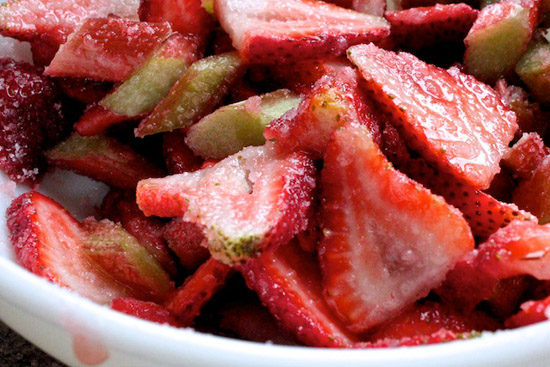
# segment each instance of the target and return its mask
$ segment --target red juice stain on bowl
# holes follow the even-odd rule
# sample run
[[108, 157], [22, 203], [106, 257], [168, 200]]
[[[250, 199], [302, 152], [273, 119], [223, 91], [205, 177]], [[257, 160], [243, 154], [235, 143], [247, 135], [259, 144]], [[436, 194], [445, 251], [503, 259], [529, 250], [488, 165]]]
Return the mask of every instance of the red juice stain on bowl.
[[95, 339], [85, 335], [81, 333], [73, 334], [73, 350], [74, 354], [78, 361], [86, 365], [94, 366], [100, 364], [104, 362], [109, 358], [109, 354], [108, 350], [102, 343]]

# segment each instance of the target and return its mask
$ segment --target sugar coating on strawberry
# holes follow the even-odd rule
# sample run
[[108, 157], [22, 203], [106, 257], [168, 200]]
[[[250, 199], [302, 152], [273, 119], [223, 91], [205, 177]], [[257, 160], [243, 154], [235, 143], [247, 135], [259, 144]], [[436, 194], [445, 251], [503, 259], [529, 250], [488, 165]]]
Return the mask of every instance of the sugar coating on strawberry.
[[397, 42], [404, 47], [411, 49], [419, 49], [423, 47], [443, 42], [462, 41], [477, 17], [479, 11], [463, 3], [458, 4], [449, 4], [445, 5], [439, 4], [429, 7], [419, 7], [397, 11], [389, 11], [385, 13], [385, 18], [391, 23], [391, 36], [396, 38]]
[[502, 158], [502, 164], [512, 170], [514, 176], [524, 179], [530, 178], [543, 161], [546, 156], [550, 154], [550, 149], [546, 147], [541, 137], [536, 133], [525, 133], [511, 148]]
[[393, 168], [373, 141], [368, 129], [359, 125], [349, 125], [335, 132], [327, 148], [321, 179], [322, 193], [322, 226], [324, 236], [319, 250], [327, 301], [334, 311], [352, 331], [363, 332], [396, 316], [416, 300], [427, 295], [431, 289], [442, 283], [446, 274], [458, 260], [474, 247], [473, 237], [469, 227], [459, 211], [431, 192]]
[[137, 190], [137, 201], [142, 211], [147, 215], [168, 216], [183, 216], [183, 219], [197, 224], [203, 228], [207, 241], [207, 245], [213, 256], [221, 261], [231, 263], [241, 261], [259, 254], [263, 249], [288, 242], [293, 236], [307, 226], [306, 212], [311, 204], [313, 187], [315, 187], [315, 170], [312, 160], [302, 153], [295, 153], [285, 156], [277, 156], [272, 147], [267, 145], [259, 147], [248, 147], [208, 168], [194, 172], [140, 181]]
[[230, 36], [234, 46], [247, 61], [263, 63], [287, 63], [296, 60], [313, 59], [340, 56], [350, 45], [378, 41], [389, 35], [389, 24], [382, 18], [356, 12], [323, 2], [311, 0], [288, 0], [283, 3], [277, 0], [215, 0], [215, 10], [221, 25]]
[[371, 44], [355, 46], [348, 50], [348, 56], [353, 63], [357, 65], [374, 97], [387, 114], [390, 120], [400, 131], [409, 145], [442, 170], [450, 173], [460, 179], [470, 183], [473, 187], [483, 189], [489, 187], [493, 176], [500, 171], [499, 163], [517, 129], [516, 116], [504, 106], [496, 93], [489, 87], [454, 68], [448, 71], [423, 62], [411, 54], [386, 51]]
[[12, 38], [8, 37], [4, 37], [0, 35], [0, 54], [4, 58], [10, 58], [14, 60], [14, 61], [32, 63], [32, 55], [29, 43], [22, 42]]
[[9, 238], [14, 248], [16, 256], [20, 264], [28, 270], [35, 274], [76, 292], [99, 303], [108, 304], [115, 298], [121, 297], [134, 296], [133, 292], [125, 286], [118, 283], [92, 261], [83, 250], [85, 235], [85, 231], [81, 224], [75, 219], [59, 204], [53, 200], [35, 191], [30, 191], [16, 198], [9, 207], [6, 214]]
[[41, 75], [41, 69], [30, 64], [16, 62], [10, 59], [0, 59], [0, 168], [13, 180], [19, 183], [32, 183], [36, 181], [40, 172], [45, 166], [45, 160], [42, 154], [42, 150], [57, 142], [67, 126], [63, 112], [63, 106], [60, 93], [54, 82], [50, 79]]

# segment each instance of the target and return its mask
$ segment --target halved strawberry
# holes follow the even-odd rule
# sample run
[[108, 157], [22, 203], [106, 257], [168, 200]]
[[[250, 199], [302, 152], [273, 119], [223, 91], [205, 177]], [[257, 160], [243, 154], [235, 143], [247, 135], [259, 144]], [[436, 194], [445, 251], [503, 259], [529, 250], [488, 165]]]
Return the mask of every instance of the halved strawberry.
[[134, 296], [133, 292], [127, 287], [117, 282], [92, 261], [83, 249], [86, 233], [81, 224], [75, 219], [59, 204], [53, 200], [35, 191], [30, 191], [16, 198], [9, 207], [6, 214], [10, 241], [14, 248], [17, 259], [23, 267], [35, 274], [76, 292], [99, 303], [109, 304], [114, 298], [121, 297]]
[[514, 176], [524, 179], [529, 179], [541, 164], [546, 156], [550, 154], [550, 148], [546, 147], [541, 137], [536, 133], [525, 133], [511, 148], [502, 158], [502, 164], [512, 170]]
[[513, 202], [518, 205], [518, 207], [531, 213], [538, 218], [540, 223], [543, 224], [550, 223], [550, 155], [546, 155], [539, 164], [528, 179], [523, 180], [513, 192]]
[[373, 141], [371, 135], [365, 127], [353, 124], [336, 131], [328, 144], [321, 178], [322, 192], [322, 225], [324, 236], [319, 250], [327, 302], [350, 329], [356, 332], [363, 332], [396, 316], [416, 300], [427, 295], [431, 289], [442, 283], [446, 274], [458, 260], [474, 247], [473, 237], [467, 224], [459, 211], [449, 205], [442, 199], [393, 168]]
[[60, 49], [44, 73], [50, 76], [73, 77], [87, 78], [97, 80], [118, 82], [127, 78], [172, 31], [168, 23], [160, 24], [133, 21], [121, 18], [100, 18], [86, 20]]
[[313, 59], [340, 56], [350, 45], [377, 41], [389, 35], [389, 24], [382, 18], [356, 12], [323, 2], [311, 0], [286, 0], [283, 5], [277, 0], [215, 0], [215, 10], [221, 25], [230, 36], [234, 46], [247, 61], [272, 64], [293, 62], [297, 60]]
[[286, 330], [290, 331], [300, 341], [308, 346], [325, 347], [350, 347], [359, 339], [350, 333], [332, 311], [324, 299], [319, 266], [313, 254], [305, 252], [293, 241], [287, 244], [267, 250], [261, 257], [247, 261], [240, 269], [248, 287], [256, 292], [263, 303]]
[[409, 49], [419, 49], [423, 47], [445, 42], [459, 41], [462, 42], [478, 15], [478, 10], [472, 8], [464, 3], [443, 5], [439, 4], [428, 7], [419, 7], [397, 11], [388, 11], [384, 15], [391, 25], [391, 36], [396, 38], [398, 44]]
[[273, 141], [278, 152], [288, 153], [295, 151], [304, 151], [310, 154], [315, 158], [322, 158], [328, 141], [333, 131], [350, 123], [355, 122], [365, 124], [375, 137], [376, 141], [380, 142], [379, 131], [379, 123], [374, 113], [374, 108], [368, 103], [368, 99], [360, 87], [358, 75], [350, 68], [344, 68], [339, 73], [326, 75], [317, 81], [311, 91], [304, 99], [297, 108], [270, 123], [264, 131], [264, 135], [267, 140]]
[[355, 46], [348, 50], [348, 58], [358, 66], [375, 98], [384, 109], [393, 124], [398, 127], [410, 146], [440, 168], [471, 184], [475, 188], [487, 188], [495, 174], [500, 170], [499, 163], [517, 129], [515, 114], [504, 107], [499, 97], [491, 88], [453, 68], [448, 71], [425, 63], [408, 53], [397, 53], [383, 50], [371, 44]]
[[179, 263], [188, 271], [193, 271], [208, 259], [209, 253], [205, 243], [206, 239], [201, 228], [194, 223], [175, 218], [165, 226], [163, 235], [169, 248], [175, 253], [179, 260]]
[[191, 276], [187, 278], [184, 284], [175, 291], [175, 292], [165, 304], [165, 306], [177, 319], [182, 326], [191, 326], [194, 320], [200, 313], [201, 309], [220, 288], [224, 285], [226, 280], [231, 273], [231, 267], [221, 263], [212, 258], [210, 258], [197, 269]]
[[123, 313], [132, 316], [145, 320], [161, 324], [168, 324], [179, 328], [180, 324], [173, 315], [167, 309], [160, 305], [153, 302], [148, 302], [133, 298], [118, 298], [113, 300], [111, 307], [112, 309]]
[[306, 213], [311, 203], [313, 189], [315, 185], [315, 169], [311, 160], [304, 153], [295, 153], [285, 156], [276, 156], [273, 147], [267, 145], [259, 147], [248, 147], [208, 168], [194, 172], [141, 181], [137, 189], [137, 201], [144, 214], [172, 217], [183, 216], [184, 220], [195, 223], [203, 227], [209, 249], [213, 256], [223, 262], [233, 263], [258, 255], [262, 250], [288, 242], [295, 234], [307, 227]]
[[144, 246], [133, 236], [124, 229], [120, 224], [116, 224], [106, 219], [97, 222], [94, 218], [88, 218], [83, 223], [86, 234], [82, 250], [116, 280], [132, 289], [139, 299], [146, 300], [163, 301], [174, 289], [174, 285], [169, 276]]
[[41, 69], [30, 64], [16, 62], [10, 59], [0, 59], [0, 168], [13, 180], [20, 183], [34, 183], [45, 166], [45, 160], [42, 153], [43, 149], [47, 148], [56, 143], [64, 133], [68, 125], [63, 112], [63, 105], [60, 92], [53, 81], [49, 78], [42, 76]]
[[167, 169], [170, 174], [176, 174], [195, 171], [201, 167], [203, 160], [201, 157], [195, 155], [185, 142], [185, 133], [180, 130], [174, 130], [163, 135], [163, 153]]
[[533, 301], [527, 301], [521, 305], [521, 311], [515, 315], [506, 320], [505, 325], [509, 328], [516, 328], [533, 324], [539, 322], [545, 321], [550, 319], [550, 297], [541, 300]]
[[57, 167], [68, 169], [118, 188], [127, 189], [134, 189], [140, 180], [151, 177], [163, 177], [163, 172], [129, 147], [120, 143], [115, 139], [102, 136], [84, 137], [75, 133], [67, 139], [45, 153], [49, 163]]

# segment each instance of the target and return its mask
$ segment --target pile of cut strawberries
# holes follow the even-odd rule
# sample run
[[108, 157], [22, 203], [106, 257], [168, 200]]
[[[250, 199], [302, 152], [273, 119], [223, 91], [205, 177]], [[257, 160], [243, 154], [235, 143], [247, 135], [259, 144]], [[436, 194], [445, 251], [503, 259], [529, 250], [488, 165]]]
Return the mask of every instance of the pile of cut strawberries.
[[[482, 0], [474, 3], [438, 4], [433, 0], [19, 0], [9, 0], [0, 6], [0, 45], [30, 43], [33, 64], [14, 59], [14, 52], [0, 59], [0, 168], [14, 181], [32, 189], [14, 200], [6, 213], [10, 238], [19, 263], [29, 271], [115, 310], [155, 322], [254, 341], [321, 347], [367, 348], [409, 346], [472, 338], [483, 332], [524, 326], [550, 318], [550, 223], [550, 149], [547, 145], [550, 119], [550, 5], [542, 0]], [[42, 176], [52, 169], [67, 169], [110, 186], [95, 216], [80, 221], [54, 200], [37, 191]]]

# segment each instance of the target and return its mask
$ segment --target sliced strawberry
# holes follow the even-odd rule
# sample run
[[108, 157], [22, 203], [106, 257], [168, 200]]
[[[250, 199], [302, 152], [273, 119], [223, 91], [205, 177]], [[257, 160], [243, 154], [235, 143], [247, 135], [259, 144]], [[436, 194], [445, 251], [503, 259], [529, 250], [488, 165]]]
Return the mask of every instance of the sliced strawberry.
[[541, 165], [545, 157], [550, 154], [550, 149], [544, 145], [542, 138], [536, 133], [525, 133], [502, 158], [502, 163], [513, 171], [514, 176], [524, 179], [529, 179], [540, 165]]
[[45, 160], [42, 153], [43, 149], [55, 144], [64, 133], [68, 125], [63, 113], [63, 106], [60, 91], [52, 80], [41, 75], [41, 69], [26, 63], [19, 63], [9, 59], [0, 59], [0, 168], [13, 180], [20, 183], [32, 183], [36, 181], [39, 174], [45, 166]]
[[56, 81], [65, 94], [72, 98], [76, 99], [88, 105], [99, 102], [112, 88], [112, 84], [110, 83], [94, 81], [89, 79], [73, 78], [58, 78]]
[[531, 177], [521, 182], [513, 193], [513, 200], [518, 206], [518, 207], [531, 213], [536, 216], [541, 224], [550, 223], [550, 156], [546, 155], [542, 160], [537, 168], [533, 172]]
[[172, 326], [179, 327], [180, 325], [174, 316], [165, 308], [160, 305], [153, 302], [148, 302], [132, 298], [118, 298], [113, 300], [111, 307], [112, 309], [123, 313], [132, 316], [145, 320], [161, 324], [168, 324]]
[[314, 59], [340, 56], [350, 45], [377, 41], [389, 35], [389, 24], [382, 18], [360, 13], [338, 7], [332, 4], [310, 0], [286, 0], [283, 6], [278, 0], [215, 0], [215, 10], [221, 25], [230, 36], [234, 46], [247, 61], [262, 63], [289, 63], [297, 60]]
[[172, 31], [168, 24], [157, 24], [133, 21], [121, 18], [88, 19], [70, 38], [60, 49], [45, 72], [45, 75], [67, 77], [78, 77], [96, 80], [119, 82], [126, 79]]
[[243, 339], [263, 343], [268, 342], [276, 344], [289, 345], [295, 345], [296, 343], [294, 336], [286, 330], [282, 329], [276, 319], [271, 315], [267, 309], [258, 303], [248, 303], [229, 306], [222, 311], [222, 318], [220, 322], [220, 328], [226, 330], [232, 331]]
[[444, 42], [462, 41], [468, 32], [478, 15], [478, 11], [463, 3], [443, 5], [439, 4], [428, 7], [419, 7], [398, 11], [389, 11], [385, 13], [385, 18], [390, 22], [391, 26], [392, 37], [396, 38], [398, 44], [409, 49], [416, 49]]
[[33, 61], [36, 66], [45, 67], [49, 65], [55, 56], [59, 48], [59, 44], [54, 40], [45, 35], [39, 35], [29, 41], [31, 46], [32, 56]]
[[103, 134], [110, 126], [129, 120], [128, 116], [116, 114], [100, 105], [94, 104], [88, 107], [77, 123], [75, 123], [74, 128], [77, 133], [83, 136], [93, 136]]
[[527, 301], [521, 305], [521, 311], [504, 322], [507, 328], [516, 328], [529, 325], [540, 322], [545, 321], [550, 319], [550, 297], [541, 300], [535, 301]]
[[194, 320], [200, 313], [201, 309], [210, 299], [224, 284], [231, 272], [230, 267], [211, 258], [201, 265], [170, 298], [164, 305], [177, 319], [182, 326], [191, 326]]
[[177, 275], [177, 271], [175, 263], [164, 239], [165, 224], [161, 222], [158, 218], [150, 217], [146, 217], [141, 211], [137, 205], [135, 195], [117, 190], [112, 190], [104, 197], [101, 210], [104, 217], [121, 224], [126, 231], [127, 231], [139, 241], [162, 267], [173, 277]]
[[358, 343], [353, 347], [357, 349], [366, 348], [391, 348], [417, 346], [444, 343], [459, 340], [463, 340], [475, 338], [481, 336], [481, 334], [477, 332], [469, 333], [456, 333], [443, 328], [438, 331], [429, 335], [425, 335], [410, 337], [406, 337], [399, 339], [380, 339], [374, 342], [366, 342]]
[[405, 136], [408, 144], [440, 168], [471, 184], [475, 188], [487, 188], [495, 174], [500, 170], [499, 163], [517, 129], [515, 114], [504, 107], [500, 99], [492, 89], [455, 69], [446, 70], [424, 63], [412, 55], [404, 52], [398, 53], [383, 50], [371, 44], [351, 47], [348, 51], [348, 58], [358, 66], [375, 98], [384, 109], [391, 121]]
[[13, 246], [18, 260], [23, 267], [35, 274], [76, 292], [97, 302], [107, 304], [113, 299], [119, 297], [133, 296], [133, 292], [125, 286], [118, 283], [92, 261], [83, 249], [85, 236], [85, 232], [81, 224], [75, 219], [59, 204], [53, 200], [35, 191], [30, 191], [16, 198], [9, 207], [6, 214], [10, 240]]
[[163, 236], [169, 247], [177, 256], [181, 265], [188, 271], [193, 271], [208, 259], [209, 253], [205, 243], [206, 239], [201, 228], [195, 224], [177, 218], [168, 223], [165, 227]]
[[195, 223], [203, 227], [209, 249], [213, 256], [224, 262], [233, 263], [258, 255], [263, 249], [288, 242], [298, 232], [305, 229], [307, 225], [307, 211], [312, 199], [312, 192], [315, 185], [315, 170], [312, 161], [301, 152], [282, 157], [276, 155], [273, 148], [267, 145], [260, 147], [248, 147], [208, 168], [194, 172], [175, 175], [160, 179], [151, 179], [140, 182], [137, 189], [137, 202], [146, 215], [171, 216], [183, 216], [184, 220]]
[[42, 37], [50, 40], [58, 45], [64, 43], [69, 35], [88, 18], [100, 18], [112, 15], [123, 17], [136, 18], [139, 6], [139, 0], [96, 0], [92, 1], [88, 0], [8, 0], [0, 8], [0, 32], [18, 39], [31, 40]]
[[285, 153], [296, 151], [304, 151], [311, 154], [315, 158], [322, 158], [328, 141], [333, 131], [350, 123], [355, 122], [366, 125], [379, 142], [379, 129], [378, 121], [374, 115], [373, 107], [368, 104], [366, 96], [359, 86], [359, 80], [355, 71], [350, 68], [345, 68], [338, 73], [325, 76], [318, 80], [311, 91], [303, 100], [298, 107], [269, 124], [264, 132], [264, 136], [268, 140], [273, 141], [277, 151]]
[[146, 178], [163, 176], [163, 172], [129, 147], [120, 143], [114, 139], [102, 136], [85, 137], [75, 134], [45, 153], [49, 163], [57, 167], [68, 169], [115, 187], [126, 189], [134, 189], [139, 181]]
[[203, 162], [203, 159], [195, 155], [185, 142], [185, 134], [179, 130], [174, 130], [174, 131], [163, 134], [163, 151], [167, 169], [170, 174], [176, 174], [195, 171], [200, 168]]
[[174, 285], [171, 281], [169, 276], [144, 246], [133, 236], [124, 229], [120, 224], [116, 224], [106, 219], [101, 221], [90, 218], [83, 223], [86, 232], [83, 249], [91, 258], [116, 280], [132, 289], [139, 299], [147, 300], [162, 301], [174, 290]]
[[250, 260], [244, 264], [240, 270], [249, 288], [255, 291], [263, 303], [286, 330], [290, 331], [301, 342], [309, 346], [324, 347], [349, 347], [358, 339], [349, 332], [333, 313], [324, 299], [319, 267], [312, 254], [302, 251], [296, 243], [292, 242], [267, 251], [259, 258]]
[[442, 199], [393, 168], [373, 141], [371, 135], [365, 127], [353, 124], [336, 131], [327, 147], [321, 181], [323, 202], [322, 207], [322, 224], [324, 236], [319, 250], [327, 301], [351, 331], [362, 332], [396, 316], [416, 300], [427, 295], [431, 289], [442, 283], [446, 274], [462, 256], [474, 247], [473, 237], [467, 224], [459, 211], [449, 205]]
[[140, 10], [140, 19], [149, 22], [169, 22], [174, 30], [183, 34], [193, 33], [200, 36], [200, 43], [204, 45], [206, 42], [214, 24], [213, 19], [202, 6], [202, 0], [146, 0], [142, 2]]
[[392, 320], [384, 324], [374, 333], [370, 335], [369, 340], [373, 342], [382, 339], [395, 339], [412, 338], [420, 336], [428, 336], [439, 331], [441, 328], [456, 333], [462, 333], [475, 331], [496, 330], [501, 327], [499, 322], [485, 313], [477, 310], [471, 313], [465, 314], [459, 312], [447, 305], [432, 302], [428, 302], [423, 304], [415, 304], [410, 308]]

